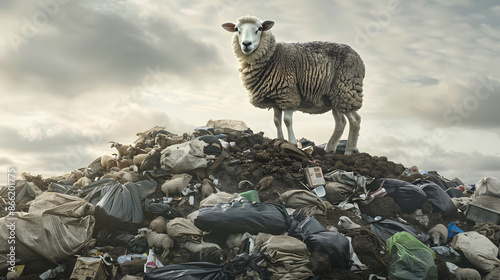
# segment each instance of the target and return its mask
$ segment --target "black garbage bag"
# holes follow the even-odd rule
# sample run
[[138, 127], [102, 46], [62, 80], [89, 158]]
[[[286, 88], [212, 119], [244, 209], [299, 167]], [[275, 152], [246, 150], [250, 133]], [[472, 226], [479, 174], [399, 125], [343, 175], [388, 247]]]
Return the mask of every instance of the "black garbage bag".
[[123, 185], [115, 181], [112, 185], [106, 185], [101, 191], [101, 197], [95, 208], [96, 230], [98, 231], [103, 228], [130, 233], [135, 235], [144, 222], [143, 213], [139, 192], [135, 186], [129, 183], [123, 184]]
[[217, 156], [221, 155], [223, 149], [221, 144], [219, 140], [216, 136], [210, 135], [204, 135], [196, 138], [198, 139], [208, 144], [208, 145], [204, 147], [203, 152], [208, 155], [213, 155]]
[[152, 180], [159, 180], [161, 179], [166, 180], [171, 178], [173, 176], [169, 173], [161, 169], [156, 169], [152, 170], [145, 170], [143, 173], [144, 176]]
[[129, 253], [142, 254], [148, 251], [148, 246], [147, 237], [145, 236], [136, 236], [127, 242], [126, 248], [128, 252]]
[[454, 188], [449, 188], [445, 191], [447, 195], [451, 198], [459, 198], [464, 196], [463, 193], [464, 192], [460, 189], [455, 188], [453, 187]]
[[288, 231], [288, 235], [296, 238], [302, 241], [304, 241], [309, 235], [321, 232], [326, 231], [326, 229], [317, 219], [312, 216], [307, 216], [301, 212], [296, 218], [292, 220], [291, 225]]
[[101, 158], [99, 157], [90, 164], [83, 172], [85, 177], [89, 178], [92, 180], [93, 180], [98, 177], [102, 177], [105, 173], [106, 175], [106, 169], [102, 167], [101, 162]]
[[251, 254], [245, 253], [238, 255], [225, 266], [225, 272], [233, 276], [241, 275], [245, 276], [250, 271], [255, 271], [259, 275], [261, 279], [269, 279], [269, 273], [266, 266], [260, 266], [257, 264], [266, 258], [258, 251]]
[[252, 234], [257, 234], [260, 232], [274, 234], [281, 234], [290, 227], [291, 219], [283, 205], [268, 203], [231, 202], [230, 202], [226, 203], [219, 203], [212, 207], [205, 207], [200, 209], [197, 217], [194, 221], [195, 226], [204, 231], [232, 233], [248, 232]]
[[173, 207], [168, 204], [153, 202], [156, 200], [154, 199], [147, 199], [145, 203], [145, 210], [147, 213], [151, 213], [155, 215], [156, 216], [163, 216], [165, 219], [170, 220], [178, 217], [182, 217], [182, 216], [181, 212], [177, 209]]
[[426, 177], [426, 179], [438, 185], [441, 189], [445, 190], [451, 187], [455, 187], [459, 185], [455, 182], [447, 179], [438, 174], [437, 172], [433, 171], [429, 171], [429, 173]]
[[124, 246], [131, 240], [135, 237], [134, 236], [133, 234], [121, 231], [107, 229], [105, 228], [99, 230], [95, 238], [99, 246], [104, 246], [108, 245], [113, 247]]
[[441, 187], [434, 183], [427, 180], [421, 179], [416, 180], [412, 183], [418, 186], [426, 193], [428, 200], [432, 203], [433, 207], [433, 213], [438, 212], [442, 213], [443, 217], [449, 217], [453, 215], [457, 210], [450, 197]]
[[157, 268], [150, 272], [145, 275], [143, 279], [146, 280], [161, 280], [165, 279], [174, 280], [231, 280], [235, 278], [224, 272], [224, 267], [220, 265], [208, 262], [191, 262], [189, 263], [168, 265], [163, 267]]
[[328, 254], [330, 261], [331, 266], [335, 268], [350, 268], [352, 265], [350, 246], [349, 240], [339, 232], [324, 231], [322, 232], [315, 233], [307, 236], [304, 242], [307, 246], [309, 251], [313, 254], [315, 252], [323, 252]]
[[50, 192], [55, 192], [63, 194], [69, 194], [73, 191], [72, 190], [78, 189], [78, 187], [61, 183], [59, 183], [51, 182], [51, 183], [48, 187], [47, 191]]
[[[161, 157], [161, 150], [158, 149], [152, 154], [146, 157], [142, 163], [141, 162], [140, 171], [143, 172], [149, 170], [157, 170], [161, 170], [161, 165], [160, 161]], [[156, 174], [156, 171], [152, 173]]]
[[215, 247], [206, 247], [204, 248], [203, 248], [199, 251], [192, 254], [189, 260], [191, 262], [209, 262], [217, 264], [222, 264], [226, 262], [228, 257], [228, 254], [223, 250], [219, 248]]
[[408, 182], [396, 179], [384, 178], [377, 178], [366, 187], [372, 191], [375, 191], [382, 187], [387, 191], [387, 196], [392, 197], [404, 212], [410, 213], [420, 208], [422, 204], [427, 200], [427, 196], [424, 191], [413, 184]]
[[386, 241], [395, 234], [399, 232], [405, 231], [409, 233], [423, 243], [425, 243], [430, 237], [421, 231], [411, 226], [403, 224], [399, 222], [393, 220], [387, 219], [378, 221], [374, 221], [371, 217], [361, 214], [363, 220], [370, 224], [370, 230], [378, 236], [385, 245]]
[[139, 194], [140, 199], [143, 206], [146, 199], [150, 199], [156, 197], [156, 191], [158, 183], [156, 181], [152, 180], [141, 180], [143, 181], [133, 182], [128, 182], [129, 185], [136, 188]]
[[95, 206], [97, 205], [97, 204], [110, 187], [114, 185], [119, 183], [112, 178], [106, 178], [91, 183], [84, 187], [83, 187], [81, 195], [87, 201]]
[[26, 180], [16, 180], [15, 183], [15, 189], [16, 199], [20, 200], [21, 202], [26, 203], [35, 199], [37, 195], [37, 191], [34, 191], [39, 188], [37, 188], [34, 183], [25, 181]]

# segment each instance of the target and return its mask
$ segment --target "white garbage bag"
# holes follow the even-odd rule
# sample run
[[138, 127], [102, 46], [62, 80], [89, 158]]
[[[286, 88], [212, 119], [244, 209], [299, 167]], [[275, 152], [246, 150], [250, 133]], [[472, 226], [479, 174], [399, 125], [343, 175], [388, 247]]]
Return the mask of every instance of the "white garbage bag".
[[455, 236], [450, 244], [453, 249], [462, 251], [466, 257], [474, 267], [488, 273], [500, 265], [500, 260], [497, 258], [499, 249], [485, 236], [475, 231], [470, 231], [468, 232], [460, 233]]
[[476, 184], [476, 190], [474, 194], [475, 199], [476, 197], [483, 195], [488, 195], [498, 197], [500, 197], [500, 179], [493, 177], [482, 177]]

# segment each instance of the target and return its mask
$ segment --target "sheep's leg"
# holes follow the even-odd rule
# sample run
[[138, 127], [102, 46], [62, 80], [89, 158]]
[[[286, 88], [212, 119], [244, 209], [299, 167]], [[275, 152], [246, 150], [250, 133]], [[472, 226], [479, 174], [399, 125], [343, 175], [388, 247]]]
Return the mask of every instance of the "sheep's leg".
[[334, 132], [333, 133], [325, 149], [326, 153], [333, 153], [335, 152], [340, 139], [344, 131], [347, 121], [344, 115], [345, 114], [339, 113], [339, 112], [332, 109], [332, 114], [334, 118], [335, 124]]
[[359, 134], [360, 128], [361, 118], [357, 112], [353, 111], [352, 111], [345, 114], [348, 120], [349, 120], [350, 128], [349, 133], [345, 154], [347, 155], [352, 154], [356, 150]]
[[283, 119], [285, 124], [287, 128], [288, 136], [288, 141], [293, 144], [295, 144], [297, 143], [293, 130], [293, 121], [292, 117], [294, 110], [288, 109], [286, 110], [284, 110], [284, 115]]
[[280, 109], [275, 107], [274, 110], [274, 122], [277, 129], [277, 133], [278, 139], [284, 139], [282, 128], [282, 115], [283, 111]]

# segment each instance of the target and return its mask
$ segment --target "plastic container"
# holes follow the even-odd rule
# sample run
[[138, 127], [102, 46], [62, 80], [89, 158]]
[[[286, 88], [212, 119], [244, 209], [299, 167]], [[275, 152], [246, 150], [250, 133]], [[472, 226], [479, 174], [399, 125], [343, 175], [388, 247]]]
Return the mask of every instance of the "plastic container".
[[456, 226], [457, 222], [451, 222], [448, 226], [448, 238], [452, 238], [456, 235], [460, 233], [463, 233], [463, 229], [462, 231], [457, 225]]
[[250, 190], [239, 194], [248, 200], [248, 201], [253, 202], [260, 202], [259, 195], [258, 197], [258, 192], [255, 190]]

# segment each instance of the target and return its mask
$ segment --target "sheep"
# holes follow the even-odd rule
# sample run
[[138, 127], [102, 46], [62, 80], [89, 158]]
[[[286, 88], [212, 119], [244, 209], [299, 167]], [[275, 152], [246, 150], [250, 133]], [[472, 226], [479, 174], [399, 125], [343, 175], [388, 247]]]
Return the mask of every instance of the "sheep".
[[237, 24], [231, 23], [225, 23], [221, 26], [226, 30], [234, 33], [232, 40], [233, 51], [240, 65], [241, 79], [249, 94], [251, 104], [257, 107], [274, 110], [274, 122], [277, 129], [277, 137], [284, 140], [281, 121], [282, 117], [287, 129], [289, 143], [296, 144], [292, 123], [292, 113], [297, 110], [312, 114], [321, 114], [331, 110], [336, 123], [334, 131], [325, 148], [325, 152], [334, 152], [346, 125], [346, 116], [350, 124], [349, 134], [345, 154], [351, 154], [356, 151], [357, 141], [359, 134], [361, 118], [357, 112], [361, 108], [363, 96], [362, 89], [365, 72], [364, 64], [359, 55], [348, 45], [325, 42], [291, 43], [277, 43], [274, 36], [270, 30], [274, 25], [273, 21], [262, 21], [252, 16], [246, 16], [238, 19]]
[[115, 157], [107, 155], [103, 155], [100, 160], [101, 164], [102, 167], [106, 169], [106, 171], [109, 171], [112, 167], [116, 167], [117, 166], [117, 162]]
[[142, 163], [149, 155], [146, 153], [142, 154], [140, 154], [136, 155], [133, 159], [133, 164], [137, 166], [138, 167], [140, 167]]
[[149, 141], [150, 143], [153, 139], [146, 133], [141, 132], [136, 134], [138, 137], [134, 142], [135, 147], [142, 149], [146, 148], [148, 144]]
[[431, 241], [435, 247], [445, 243], [447, 241], [448, 235], [448, 231], [446, 227], [442, 224], [438, 224], [428, 231], [429, 237], [430, 235], [432, 239]]
[[69, 177], [67, 178], [71, 180], [74, 180], [72, 179], [77, 180], [78, 180], [84, 176], [84, 173], [81, 171], [77, 169], [73, 171], [72, 171]]
[[208, 179], [204, 179], [202, 183], [201, 191], [203, 199], [204, 199], [215, 192], [214, 188], [212, 185], [210, 180]]
[[163, 216], [159, 216], [153, 220], [149, 225], [149, 229], [150, 229], [158, 233], [166, 233], [166, 228], [167, 222]]
[[101, 179], [110, 178], [112, 178], [121, 183], [124, 184], [128, 182], [135, 182], [140, 180], [140, 177], [138, 173], [138, 169], [134, 164], [133, 166], [121, 170], [117, 170], [116, 167], [114, 168], [108, 173], [102, 176]]
[[165, 193], [167, 197], [170, 195], [176, 194], [180, 195], [183, 189], [187, 187], [193, 176], [185, 173], [182, 174], [178, 174], [174, 175], [171, 179], [167, 181], [161, 186], [161, 190]]
[[349, 218], [345, 216], [340, 216], [342, 217], [339, 217], [338, 227], [341, 229], [349, 229], [360, 228], [361, 226], [355, 223]]
[[82, 177], [78, 179], [73, 185], [73, 186], [77, 186], [81, 188], [82, 188], [93, 182], [90, 178], [86, 177]]
[[151, 247], [159, 248], [163, 248], [164, 250], [161, 256], [162, 259], [166, 258], [170, 252], [170, 248], [174, 245], [174, 241], [171, 237], [166, 234], [161, 233], [157, 233], [154, 231], [152, 231], [147, 234], [147, 238], [148, 246]]
[[183, 136], [179, 136], [170, 134], [168, 135], [160, 133], [158, 133], [157, 135], [156, 133], [155, 141], [159, 148], [163, 149], [169, 146], [182, 143], [186, 141], [187, 139], [188, 134], [184, 132]]
[[196, 243], [191, 241], [188, 241], [179, 243], [179, 248], [184, 248], [186, 249], [192, 253], [195, 253], [200, 251], [204, 248], [213, 247], [217, 247], [215, 248], [221, 249], [219, 245], [215, 243], [205, 242], [200, 243]]
[[147, 153], [145, 149], [140, 148], [132, 146], [129, 146], [127, 149], [128, 155], [131, 158], [133, 158], [137, 155], [141, 154], [145, 154]]
[[108, 143], [112, 143], [111, 148], [115, 147], [117, 149], [118, 153], [118, 159], [122, 159], [124, 156], [128, 156], [129, 152], [128, 151], [129, 145], [124, 145], [119, 143], [115, 141], [111, 141]]
[[267, 177], [263, 177], [257, 184], [255, 188], [258, 191], [262, 191], [269, 188], [272, 184], [274, 180], [274, 177], [272, 176], [265, 176]]
[[132, 160], [127, 157], [125, 157], [119, 160], [116, 160], [116, 166], [120, 169], [124, 169], [133, 165], [134, 164], [133, 160]]
[[189, 260], [191, 262], [209, 262], [217, 264], [222, 264], [226, 262], [228, 257], [226, 252], [219, 248], [215, 247], [205, 247], [207, 248], [202, 248], [199, 252], [193, 253]]
[[253, 236], [250, 233], [246, 232], [244, 233], [239, 233], [229, 234], [226, 240], [226, 244], [232, 254], [233, 252], [234, 256], [239, 254], [245, 240], [247, 240]]

